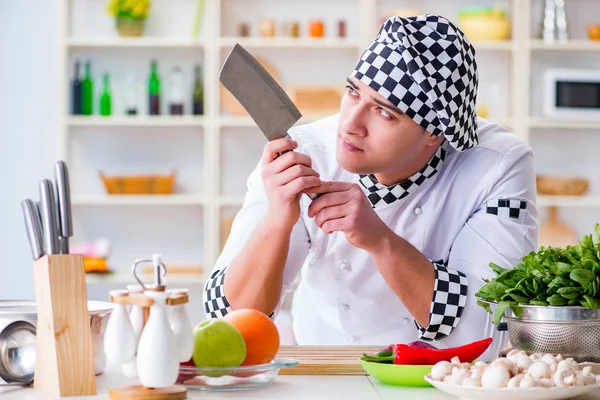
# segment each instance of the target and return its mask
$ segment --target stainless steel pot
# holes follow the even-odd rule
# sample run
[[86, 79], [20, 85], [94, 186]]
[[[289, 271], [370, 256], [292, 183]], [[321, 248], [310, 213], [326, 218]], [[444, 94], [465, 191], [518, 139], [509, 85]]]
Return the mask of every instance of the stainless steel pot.
[[[0, 383], [27, 383], [32, 381], [35, 368], [35, 342], [37, 315], [35, 300], [0, 300]], [[94, 361], [95, 371], [97, 375], [105, 371], [106, 364], [103, 345], [103, 337], [109, 315], [113, 308], [113, 303], [94, 301], [88, 301], [88, 306], [94, 354]]]

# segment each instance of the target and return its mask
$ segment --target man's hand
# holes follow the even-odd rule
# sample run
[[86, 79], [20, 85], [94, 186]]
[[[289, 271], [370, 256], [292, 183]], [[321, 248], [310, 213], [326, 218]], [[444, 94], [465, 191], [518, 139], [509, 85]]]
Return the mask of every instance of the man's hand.
[[265, 146], [262, 159], [262, 169], [261, 176], [265, 186], [269, 204], [269, 213], [267, 217], [271, 226], [283, 227], [285, 229], [291, 229], [298, 220], [300, 213], [299, 201], [302, 194], [306, 189], [320, 185], [319, 174], [311, 168], [312, 164], [310, 157], [299, 152], [291, 151], [298, 147], [297, 142], [286, 138], [271, 141]]
[[369, 252], [373, 251], [385, 236], [391, 234], [390, 230], [375, 212], [367, 198], [357, 184], [345, 182], [324, 182], [320, 185], [309, 189], [306, 193], [323, 193], [320, 197], [312, 202], [308, 209], [308, 217], [313, 217], [318, 226], [327, 234], [337, 231], [344, 232], [349, 243], [356, 247], [361, 248]]

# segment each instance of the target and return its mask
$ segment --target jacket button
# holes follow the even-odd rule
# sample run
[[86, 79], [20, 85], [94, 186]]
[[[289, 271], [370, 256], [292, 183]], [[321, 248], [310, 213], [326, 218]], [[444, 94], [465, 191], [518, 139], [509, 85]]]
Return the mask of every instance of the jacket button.
[[350, 310], [350, 306], [347, 304], [343, 304], [342, 307], [344, 311], [348, 311]]
[[414, 210], [415, 214], [420, 215], [422, 214], [422, 209], [420, 207], [416, 207]]
[[344, 260], [340, 264], [340, 268], [345, 271], [350, 271], [351, 269], [351, 267], [348, 262]]
[[409, 318], [404, 318], [402, 322], [403, 325], [405, 326], [409, 324], [410, 322]]

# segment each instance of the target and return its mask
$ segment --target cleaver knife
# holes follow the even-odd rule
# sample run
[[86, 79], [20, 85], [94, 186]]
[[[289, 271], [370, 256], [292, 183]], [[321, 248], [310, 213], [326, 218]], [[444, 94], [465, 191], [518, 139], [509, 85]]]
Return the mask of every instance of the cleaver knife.
[[[227, 57], [220, 71], [220, 81], [224, 86], [242, 105], [269, 141], [281, 138], [289, 137], [288, 130], [303, 116], [286, 93], [277, 82], [248, 51], [237, 43]], [[308, 194], [313, 200], [320, 194]]]

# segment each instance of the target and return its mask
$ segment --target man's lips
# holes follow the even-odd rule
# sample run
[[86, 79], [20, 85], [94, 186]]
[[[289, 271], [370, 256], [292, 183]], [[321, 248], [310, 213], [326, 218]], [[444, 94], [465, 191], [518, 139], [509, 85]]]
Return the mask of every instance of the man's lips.
[[344, 148], [350, 151], [363, 151], [362, 149], [357, 146], [353, 144], [349, 141], [343, 138], [342, 139], [342, 143]]

